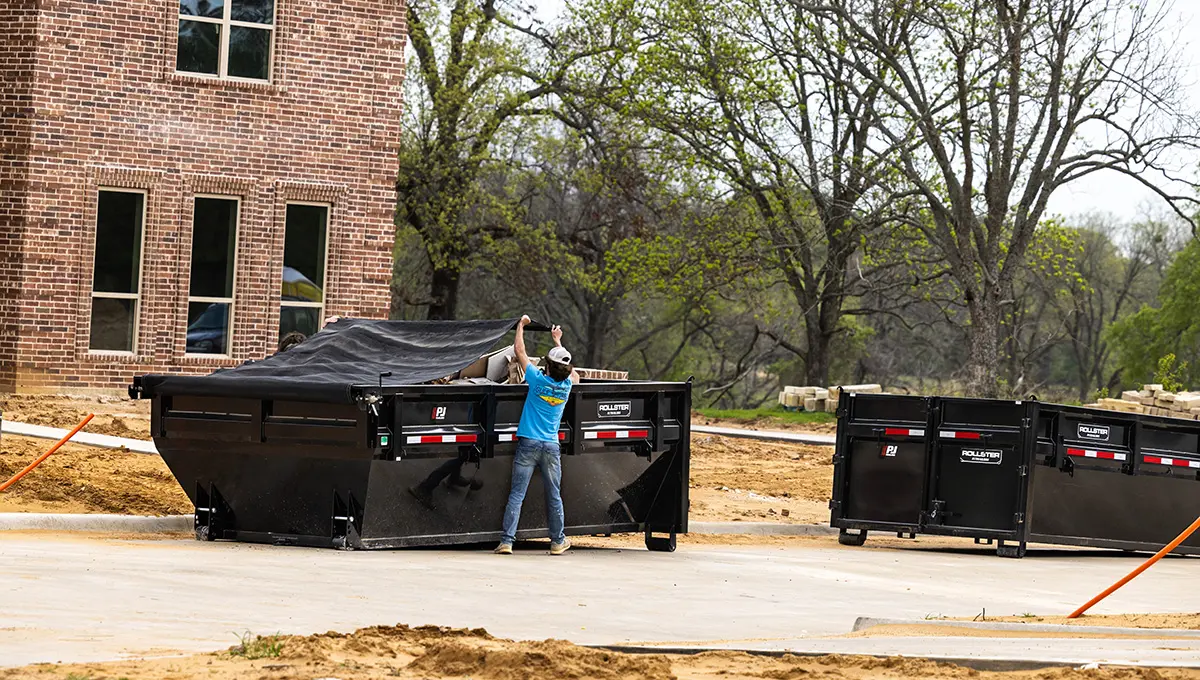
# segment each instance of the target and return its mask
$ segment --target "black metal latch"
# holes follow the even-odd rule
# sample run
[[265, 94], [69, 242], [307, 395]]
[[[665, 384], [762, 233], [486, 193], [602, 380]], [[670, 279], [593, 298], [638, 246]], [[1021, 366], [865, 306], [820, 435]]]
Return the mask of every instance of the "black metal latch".
[[1068, 456], [1064, 456], [1060, 464], [1060, 470], [1069, 474], [1073, 478], [1075, 465], [1073, 460]]
[[931, 502], [931, 510], [925, 513], [928, 523], [933, 524], [940, 524], [946, 516], [946, 512], [945, 510], [946, 504], [944, 500], [936, 499]]

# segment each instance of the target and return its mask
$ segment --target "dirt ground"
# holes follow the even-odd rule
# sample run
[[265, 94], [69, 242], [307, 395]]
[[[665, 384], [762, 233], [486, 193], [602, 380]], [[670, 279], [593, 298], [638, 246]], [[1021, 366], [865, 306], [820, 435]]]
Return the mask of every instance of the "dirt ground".
[[690, 516], [695, 521], [766, 521], [809, 524], [827, 522], [829, 517], [828, 503], [832, 486], [832, 447], [754, 441], [696, 434], [692, 436], [690, 495], [692, 501]]
[[958, 665], [908, 658], [760, 656], [734, 652], [713, 652], [694, 655], [627, 654], [581, 647], [563, 641], [519, 642], [494, 638], [482, 629], [460, 630], [433, 627], [382, 626], [361, 629], [351, 634], [328, 633], [306, 637], [246, 637], [243, 643], [222, 652], [193, 656], [94, 664], [38, 665], [0, 671], [0, 680], [64, 678], [87, 679], [170, 680], [201, 677], [216, 680], [253, 680], [336, 678], [340, 680], [362, 680], [386, 677], [409, 678], [471, 678], [475, 680], [556, 680], [564, 678], [593, 678], [601, 680], [669, 680], [749, 679], [794, 680], [812, 677], [859, 679], [874, 678], [976, 678], [1004, 680], [1102, 680], [1195, 678], [1196, 671], [1111, 668], [1084, 671], [1062, 668], [1003, 673], [980, 672]]
[[90, 413], [97, 415], [85, 428], [86, 432], [138, 439], [150, 439], [150, 401], [115, 397], [98, 397], [0, 394], [0, 410], [5, 420], [66, 429], [72, 429]]
[[1021, 615], [1001, 617], [988, 617], [987, 622], [1004, 622], [1015, 623], [1118, 627], [1158, 629], [1175, 629], [1200, 630], [1200, 613], [1172, 613], [1165, 614], [1084, 615], [1075, 619], [1058, 616]]
[[[820, 523], [828, 520], [827, 504], [832, 483], [831, 447], [748, 441], [697, 434], [692, 437], [691, 518], [696, 521], [768, 521], [790, 523]], [[144, 456], [69, 445], [0, 497], [0, 511], [65, 512], [107, 512], [137, 514], [168, 514], [191, 511], [190, 505], [160, 460]], [[85, 431], [141, 439], [150, 438], [149, 402], [107, 397], [8, 395], [2, 405], [4, 419], [59, 428], [72, 428], [89, 413], [97, 414]], [[0, 477], [12, 476], [48, 448], [51, 442], [7, 436], [0, 438]]]
[[[192, 504], [159, 457], [116, 450], [68, 444], [0, 495], [0, 512], [106, 513], [148, 515], [188, 514], [192, 512]], [[7, 480], [35, 460], [54, 443], [48, 440], [5, 435], [0, 438], [0, 481]]]

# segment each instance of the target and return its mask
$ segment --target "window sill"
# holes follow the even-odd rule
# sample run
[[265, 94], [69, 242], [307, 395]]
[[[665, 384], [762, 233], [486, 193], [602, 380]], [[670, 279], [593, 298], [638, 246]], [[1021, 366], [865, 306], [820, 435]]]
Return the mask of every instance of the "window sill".
[[139, 355], [133, 352], [127, 352], [96, 350], [92, 350], [88, 349], [79, 354], [79, 359], [92, 363], [138, 364], [148, 364], [153, 362], [152, 358]]
[[260, 81], [225, 78], [182, 72], [167, 72], [165, 80], [170, 82], [194, 84], [219, 88], [238, 89], [271, 93], [281, 92], [282, 88], [270, 81]]
[[224, 367], [228, 367], [240, 365], [245, 362], [227, 355], [196, 354], [190, 353], [184, 353], [181, 359], [182, 363], [186, 365], [194, 365]]

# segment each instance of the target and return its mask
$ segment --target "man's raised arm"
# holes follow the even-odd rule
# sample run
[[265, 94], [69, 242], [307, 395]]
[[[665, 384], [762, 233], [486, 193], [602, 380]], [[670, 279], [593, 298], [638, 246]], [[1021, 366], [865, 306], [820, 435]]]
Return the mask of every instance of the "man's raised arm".
[[518, 323], [514, 343], [514, 349], [517, 361], [523, 371], [529, 366], [529, 359], [524, 340], [524, 330], [525, 326], [531, 323], [531, 319], [528, 315], [524, 315]]

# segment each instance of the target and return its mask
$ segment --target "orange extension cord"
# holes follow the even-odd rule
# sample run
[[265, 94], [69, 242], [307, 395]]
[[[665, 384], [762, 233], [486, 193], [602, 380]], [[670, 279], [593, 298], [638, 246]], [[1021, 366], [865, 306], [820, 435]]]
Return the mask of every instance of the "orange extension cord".
[[76, 434], [81, 430], [94, 418], [94, 414], [88, 414], [86, 418], [68, 434], [60, 440], [50, 449], [36, 460], [9, 480], [0, 485], [0, 493], [6, 490], [39, 465], [66, 443]]
[[1093, 606], [1107, 597], [1154, 564], [1181, 544], [1186, 539], [1200, 528], [1200, 516], [1193, 523], [1171, 542], [1137, 568], [1066, 617], [1072, 619], [1077, 618]]

